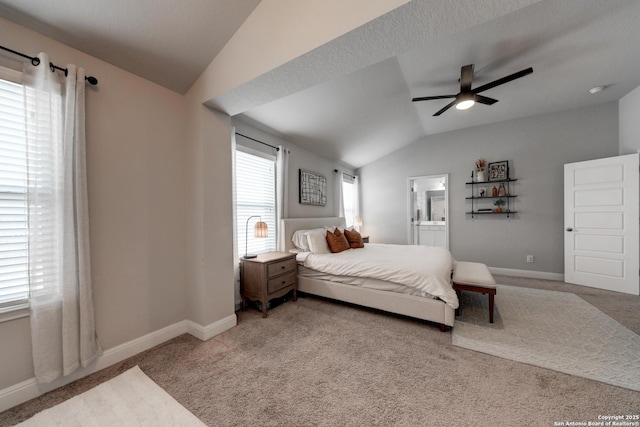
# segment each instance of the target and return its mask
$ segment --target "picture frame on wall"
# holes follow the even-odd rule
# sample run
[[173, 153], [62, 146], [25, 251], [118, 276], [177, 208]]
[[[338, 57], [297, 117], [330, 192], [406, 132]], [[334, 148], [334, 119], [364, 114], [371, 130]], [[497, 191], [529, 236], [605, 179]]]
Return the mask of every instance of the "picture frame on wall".
[[496, 181], [505, 180], [509, 179], [508, 161], [501, 161], [499, 162], [493, 162], [488, 164], [488, 172], [489, 176], [488, 177], [489, 181]]
[[310, 205], [325, 206], [327, 201], [326, 193], [327, 189], [327, 180], [325, 176], [308, 170], [299, 169], [299, 203]]

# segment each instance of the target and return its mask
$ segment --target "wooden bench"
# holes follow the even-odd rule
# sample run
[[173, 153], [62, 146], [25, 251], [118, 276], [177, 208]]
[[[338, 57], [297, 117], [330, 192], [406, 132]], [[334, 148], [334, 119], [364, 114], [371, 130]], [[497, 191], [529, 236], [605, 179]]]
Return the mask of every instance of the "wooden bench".
[[496, 293], [496, 283], [486, 264], [471, 262], [456, 262], [453, 275], [453, 287], [461, 304], [461, 291], [479, 292], [484, 294], [488, 294], [489, 298], [489, 315], [490, 323], [494, 323], [494, 300]]

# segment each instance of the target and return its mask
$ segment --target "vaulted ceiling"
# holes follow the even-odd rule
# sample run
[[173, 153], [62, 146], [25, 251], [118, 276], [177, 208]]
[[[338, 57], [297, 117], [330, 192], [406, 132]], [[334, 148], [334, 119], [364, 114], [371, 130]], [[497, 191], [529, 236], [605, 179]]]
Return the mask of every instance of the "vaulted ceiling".
[[[257, 126], [262, 124], [278, 131], [298, 145], [359, 167], [428, 135], [517, 118], [616, 101], [640, 85], [640, 2], [635, 1], [544, 0], [455, 34], [397, 54], [379, 63], [244, 112], [238, 117]], [[436, 118], [432, 115], [452, 100], [448, 99], [411, 103], [413, 97], [458, 93], [460, 70], [465, 64], [475, 64], [474, 88], [529, 67], [533, 67], [534, 73], [482, 93], [500, 101], [491, 106], [477, 105], [463, 112], [452, 108]], [[605, 85], [604, 91], [591, 95], [588, 89]]]
[[185, 2], [170, 0], [86, 0], [82, 1], [76, 0], [0, 0], [0, 16], [41, 33], [79, 50], [180, 93], [184, 94], [256, 7], [261, 0], [190, 0]]
[[[359, 167], [428, 135], [516, 118], [615, 101], [640, 85], [640, 2], [636, 0], [542, 0], [472, 26], [455, 28], [459, 10], [431, 0], [413, 0], [398, 9], [414, 16], [413, 24], [403, 32], [415, 31], [417, 40], [430, 30], [420, 23], [439, 21], [453, 26], [446, 36], [434, 36], [417, 46], [397, 47], [380, 61], [271, 101], [236, 111], [236, 118], [262, 128], [321, 155]], [[55, 2], [44, 0], [0, 0], [0, 15], [180, 93], [185, 92], [257, 6], [260, 0], [194, 0], [178, 7], [171, 0], [97, 1], [59, 0]], [[482, 93], [500, 101], [491, 106], [477, 105], [466, 111], [451, 109], [438, 117], [432, 116], [450, 100], [411, 103], [412, 97], [458, 93], [460, 68], [467, 64], [476, 64], [473, 88], [525, 68], [533, 66], [533, 74]], [[501, 2], [495, 0], [488, 2], [455, 2], [480, 13]], [[379, 25], [399, 25], [387, 15], [377, 18]], [[264, 85], [287, 84], [286, 79], [274, 80], [265, 79]], [[604, 91], [591, 96], [589, 88], [605, 85]], [[349, 52], [348, 34], [340, 50]]]

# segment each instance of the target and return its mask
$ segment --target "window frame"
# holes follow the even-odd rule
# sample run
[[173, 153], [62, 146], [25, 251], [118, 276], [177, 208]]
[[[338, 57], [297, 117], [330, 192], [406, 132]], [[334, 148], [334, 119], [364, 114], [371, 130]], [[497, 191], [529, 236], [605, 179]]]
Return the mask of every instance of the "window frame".
[[[15, 300], [14, 304], [4, 306], [0, 306], [0, 323], [29, 316], [30, 300], [30, 296], [27, 292], [27, 299]], [[0, 66], [0, 79], [14, 83], [23, 86], [23, 73], [19, 71]]]
[[[345, 219], [345, 223], [347, 228], [351, 227], [355, 228], [355, 224], [358, 214], [358, 210], [357, 206], [358, 202], [357, 197], [357, 177], [346, 173], [342, 173], [341, 186], [342, 200], [344, 212]], [[350, 208], [347, 210], [347, 201], [346, 197], [345, 184], [348, 184], [352, 186], [352, 190], [351, 199], [349, 204]], [[347, 212], [352, 212], [352, 220], [350, 224], [347, 214]]]
[[[269, 240], [273, 235], [273, 243], [274, 245], [272, 249], [267, 249], [267, 252], [277, 250], [278, 221], [277, 202], [277, 160], [276, 156], [236, 142], [235, 147], [236, 152], [240, 151], [246, 154], [262, 158], [267, 160], [273, 162], [273, 195], [274, 199], [273, 210], [274, 220], [273, 227], [269, 223]], [[236, 222], [236, 256], [241, 258], [245, 255], [244, 251], [246, 249], [240, 243], [240, 238], [242, 234], [245, 240], [249, 237], [245, 235], [246, 221], [243, 223], [238, 223], [238, 217], [237, 182], [237, 160], [235, 160], [236, 166], [234, 170], [234, 215]], [[253, 233], [250, 228], [247, 233]]]

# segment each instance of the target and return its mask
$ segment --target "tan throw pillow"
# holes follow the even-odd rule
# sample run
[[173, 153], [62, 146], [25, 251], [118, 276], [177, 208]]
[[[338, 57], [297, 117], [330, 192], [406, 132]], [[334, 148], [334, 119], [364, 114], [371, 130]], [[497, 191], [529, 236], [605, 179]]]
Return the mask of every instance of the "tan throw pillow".
[[350, 248], [354, 249], [359, 248], [364, 248], [364, 243], [362, 237], [358, 231], [345, 229], [344, 234], [350, 246]]
[[326, 240], [330, 250], [333, 253], [338, 253], [351, 248], [350, 247], [349, 243], [344, 235], [336, 228], [333, 233], [329, 230], [326, 231]]

